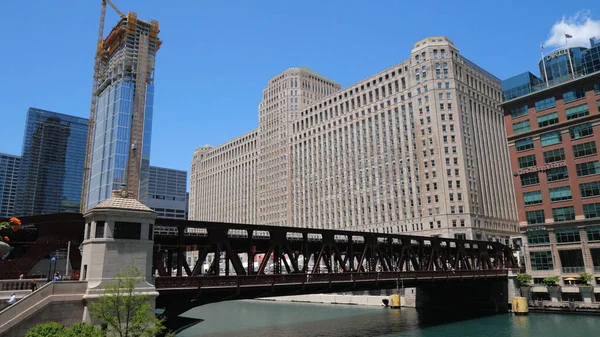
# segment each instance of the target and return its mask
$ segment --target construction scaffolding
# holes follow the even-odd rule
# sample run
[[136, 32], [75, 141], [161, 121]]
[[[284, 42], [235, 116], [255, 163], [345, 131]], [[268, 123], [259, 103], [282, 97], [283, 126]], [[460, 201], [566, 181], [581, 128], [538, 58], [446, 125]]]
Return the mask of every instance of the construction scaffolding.
[[[90, 186], [92, 177], [102, 172], [92, 172], [92, 161], [96, 161], [100, 158], [94, 158], [95, 144], [98, 104], [98, 98], [113, 86], [121, 82], [132, 82], [134, 86], [133, 101], [131, 113], [131, 128], [127, 161], [125, 169], [125, 177], [122, 177], [120, 183], [125, 184], [132, 197], [139, 199], [140, 180], [146, 103], [146, 95], [147, 85], [153, 83], [154, 61], [156, 53], [162, 42], [158, 39], [159, 23], [153, 19], [150, 23], [137, 19], [136, 13], [130, 11], [126, 16], [109, 0], [101, 0], [101, 7], [97, 46], [95, 60], [86, 155], [84, 167], [84, 175], [81, 202], [81, 213], [85, 212], [89, 206], [90, 191], [95, 186]], [[107, 3], [111, 6], [120, 17], [120, 21], [112, 29], [106, 38], [103, 37]], [[112, 177], [108, 177], [111, 183], [118, 183]]]

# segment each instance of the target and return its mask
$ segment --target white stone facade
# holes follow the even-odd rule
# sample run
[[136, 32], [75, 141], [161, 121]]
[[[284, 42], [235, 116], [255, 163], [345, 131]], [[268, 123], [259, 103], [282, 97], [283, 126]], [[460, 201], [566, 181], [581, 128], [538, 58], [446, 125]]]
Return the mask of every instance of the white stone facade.
[[[501, 87], [498, 79], [460, 55], [451, 40], [443, 37], [430, 37], [415, 44], [409, 59], [344, 89], [334, 82], [305, 68], [291, 68], [271, 79], [259, 105], [259, 128], [253, 132], [250, 168], [241, 170], [255, 172], [240, 179], [248, 186], [255, 186], [255, 193], [240, 193], [240, 184], [223, 185], [216, 181], [234, 182], [230, 172], [240, 173], [238, 163], [209, 162], [199, 154], [215, 153], [232, 142], [213, 148], [200, 147], [195, 153], [192, 168], [190, 203], [190, 219], [275, 225], [432, 235], [508, 241], [509, 236], [517, 231], [517, 215], [501, 108]], [[218, 204], [234, 194], [237, 201], [251, 195], [258, 203], [252, 217], [236, 217], [236, 221], [231, 221], [230, 207]], [[214, 184], [220, 186], [219, 195], [201, 192]], [[221, 180], [200, 180], [209, 174]]]

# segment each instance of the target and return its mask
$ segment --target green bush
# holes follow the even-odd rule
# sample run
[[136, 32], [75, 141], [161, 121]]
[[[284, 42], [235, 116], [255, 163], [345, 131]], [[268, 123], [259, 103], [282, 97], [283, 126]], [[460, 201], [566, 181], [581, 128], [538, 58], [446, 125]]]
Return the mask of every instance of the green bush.
[[584, 284], [590, 284], [593, 280], [593, 276], [590, 274], [586, 272], [583, 273], [582, 272], [576, 280]]
[[516, 276], [516, 280], [520, 283], [518, 284], [522, 286], [527, 286], [531, 283], [532, 277], [531, 275], [527, 274], [519, 274]]
[[56, 322], [48, 322], [46, 323], [42, 323], [35, 326], [28, 331], [25, 337], [52, 337], [63, 336], [65, 329], [63, 325]]
[[560, 277], [558, 276], [551, 276], [543, 279], [543, 282], [547, 285], [555, 285], [559, 283], [560, 279]]
[[82, 323], [78, 323], [64, 330], [63, 334], [59, 337], [104, 337], [102, 330], [98, 327], [90, 324]]

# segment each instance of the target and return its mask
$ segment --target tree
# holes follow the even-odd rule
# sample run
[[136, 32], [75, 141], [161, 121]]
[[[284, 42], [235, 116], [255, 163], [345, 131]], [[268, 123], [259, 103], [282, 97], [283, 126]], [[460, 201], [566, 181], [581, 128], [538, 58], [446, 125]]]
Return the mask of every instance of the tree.
[[581, 273], [577, 279], [577, 280], [585, 285], [587, 285], [591, 283], [593, 279], [593, 276], [590, 274], [586, 272], [582, 272], [584, 273]]
[[65, 328], [63, 325], [56, 322], [48, 322], [46, 323], [38, 324], [32, 328], [26, 333], [25, 337], [47, 337], [62, 336], [64, 332]]
[[532, 279], [532, 276], [528, 274], [518, 274], [516, 277], [517, 281], [518, 281], [520, 286], [528, 286], [530, 283]]
[[104, 337], [104, 333], [101, 328], [98, 327], [91, 324], [79, 323], [65, 329], [63, 333], [60, 337]]
[[560, 277], [558, 276], [551, 276], [543, 279], [543, 282], [547, 285], [555, 285], [560, 281]]
[[[138, 282], [143, 279], [143, 275], [135, 266], [131, 265], [122, 273], [117, 274], [115, 278], [116, 283], [106, 285], [104, 294], [90, 303], [90, 315], [104, 324], [108, 327], [108, 337], [152, 337], [160, 335], [165, 331], [163, 320], [157, 319], [151, 307], [149, 296], [135, 293], [135, 287]], [[167, 336], [175, 336], [168, 333]]]

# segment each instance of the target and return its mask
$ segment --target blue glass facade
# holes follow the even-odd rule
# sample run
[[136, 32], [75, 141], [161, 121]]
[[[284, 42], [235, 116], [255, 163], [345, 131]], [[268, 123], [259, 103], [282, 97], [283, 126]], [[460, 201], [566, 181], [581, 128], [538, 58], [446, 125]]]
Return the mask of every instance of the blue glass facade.
[[15, 215], [16, 194], [20, 162], [20, 157], [12, 155], [0, 153], [0, 217], [11, 217]]
[[[590, 39], [590, 48], [581, 47], [567, 48], [556, 50], [544, 56], [544, 59], [539, 61], [540, 77], [528, 72], [518, 75], [502, 81], [502, 88], [505, 101], [509, 100], [537, 91], [541, 90], [549, 86], [560, 84], [573, 78], [573, 69], [576, 77], [588, 75], [600, 71], [600, 38], [594, 37]], [[544, 83], [546, 75], [548, 80], [548, 84]], [[570, 54], [571, 60], [568, 59]]]
[[22, 216], [63, 212], [79, 212], [86, 147], [86, 142], [88, 123], [88, 119], [33, 108], [29, 108], [27, 115], [16, 200], [15, 215]]
[[[131, 135], [131, 124], [135, 83], [130, 81], [120, 81], [107, 88], [98, 98], [96, 110], [96, 119], [94, 133], [94, 139], [87, 208], [90, 208], [109, 198], [113, 190], [119, 189], [122, 185], [126, 185], [126, 175]], [[145, 117], [144, 124], [144, 132], [142, 148], [142, 160], [140, 176], [140, 201], [145, 203], [148, 189], [148, 178], [154, 91], [153, 84], [147, 84]]]

